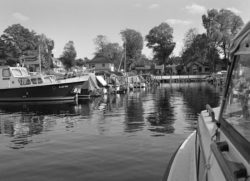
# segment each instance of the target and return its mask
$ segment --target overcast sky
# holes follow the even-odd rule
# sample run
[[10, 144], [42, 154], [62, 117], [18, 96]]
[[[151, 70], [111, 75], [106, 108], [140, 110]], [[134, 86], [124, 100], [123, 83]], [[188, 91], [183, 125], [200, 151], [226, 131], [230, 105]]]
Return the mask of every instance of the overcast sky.
[[[70, 40], [74, 41], [78, 57], [81, 58], [87, 57], [92, 59], [95, 48], [93, 40], [98, 34], [106, 35], [111, 42], [115, 42], [122, 43], [120, 31], [128, 28], [137, 30], [145, 37], [149, 30], [163, 22], [168, 22], [174, 29], [174, 40], [177, 44], [173, 54], [178, 55], [182, 47], [184, 35], [189, 28], [197, 28], [200, 33], [204, 32], [202, 25], [201, 16], [209, 9], [215, 8], [220, 9], [222, 8], [231, 10], [242, 17], [243, 21], [246, 22], [250, 20], [250, 0], [160, 0], [0, 0], [0, 35], [9, 26], [13, 24], [18, 23], [38, 33], [43, 33], [48, 37], [55, 41], [54, 53], [57, 58], [62, 54], [64, 45]], [[152, 57], [151, 52], [145, 47], [143, 51], [147, 56]]]

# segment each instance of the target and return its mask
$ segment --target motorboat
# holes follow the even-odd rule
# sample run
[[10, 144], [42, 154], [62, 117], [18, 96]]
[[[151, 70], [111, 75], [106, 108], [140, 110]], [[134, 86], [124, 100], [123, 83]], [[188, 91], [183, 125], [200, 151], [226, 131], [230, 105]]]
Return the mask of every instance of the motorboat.
[[208, 105], [206, 105], [206, 110], [201, 112], [198, 119], [197, 130], [190, 134], [173, 155], [170, 161], [163, 178], [164, 181], [227, 181], [250, 180], [250, 107], [249, 103], [250, 97], [250, 23], [248, 23], [236, 36], [232, 42], [230, 50], [230, 62], [228, 67], [226, 83], [225, 84], [222, 100], [220, 107], [214, 108], [213, 109]]
[[30, 74], [25, 67], [20, 67], [0, 66], [0, 102], [10, 102], [43, 101], [51, 101], [68, 100], [72, 100], [76, 99], [79, 92], [78, 86], [82, 84], [86, 80], [82, 78], [75, 78], [67, 79], [59, 81], [54, 78], [53, 76], [49, 75], [43, 75], [39, 73], [34, 74]]

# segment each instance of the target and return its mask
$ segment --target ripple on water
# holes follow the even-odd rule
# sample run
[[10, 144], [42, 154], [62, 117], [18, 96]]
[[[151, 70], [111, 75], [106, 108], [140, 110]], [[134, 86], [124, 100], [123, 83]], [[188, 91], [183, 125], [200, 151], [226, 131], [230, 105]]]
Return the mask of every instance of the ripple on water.
[[156, 89], [138, 91], [123, 95], [114, 95], [82, 102], [78, 106], [70, 103], [38, 104], [22, 104], [0, 105], [0, 163], [0, 180], [14, 181], [19, 180], [61, 180], [90, 180], [97, 181], [107, 180], [111, 181], [116, 180], [161, 180], [167, 164], [172, 154], [186, 136], [196, 128], [197, 120], [197, 115], [204, 107], [207, 102], [213, 107], [220, 104], [220, 94], [210, 87], [199, 83], [197, 84], [166, 84]]

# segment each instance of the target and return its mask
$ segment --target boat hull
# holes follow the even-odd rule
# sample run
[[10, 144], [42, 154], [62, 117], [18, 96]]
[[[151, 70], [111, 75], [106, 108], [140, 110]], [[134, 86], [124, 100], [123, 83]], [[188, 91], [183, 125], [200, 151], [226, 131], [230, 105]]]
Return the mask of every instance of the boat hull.
[[82, 84], [84, 82], [74, 82], [72, 83], [63, 83], [55, 84], [43, 85], [26, 87], [14, 88], [0, 89], [0, 101], [3, 102], [20, 102], [39, 101], [51, 101], [70, 100], [74, 100], [75, 96], [74, 89], [78, 86]]
[[194, 131], [180, 146], [176, 151], [172, 157], [166, 170], [163, 178], [162, 181], [177, 181], [181, 180], [190, 181], [195, 181], [197, 180], [196, 175], [196, 168], [195, 149], [196, 131]]

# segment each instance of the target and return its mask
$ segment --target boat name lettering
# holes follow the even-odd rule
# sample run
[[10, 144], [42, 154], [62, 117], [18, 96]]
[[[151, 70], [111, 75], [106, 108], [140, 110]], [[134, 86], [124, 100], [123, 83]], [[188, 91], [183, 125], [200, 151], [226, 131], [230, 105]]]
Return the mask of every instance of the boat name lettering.
[[69, 86], [67, 85], [62, 85], [64, 86], [59, 86], [59, 88], [67, 88]]

